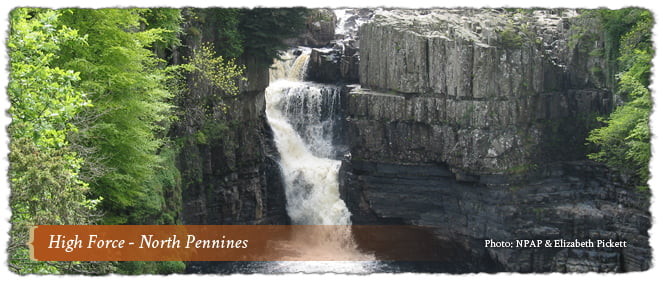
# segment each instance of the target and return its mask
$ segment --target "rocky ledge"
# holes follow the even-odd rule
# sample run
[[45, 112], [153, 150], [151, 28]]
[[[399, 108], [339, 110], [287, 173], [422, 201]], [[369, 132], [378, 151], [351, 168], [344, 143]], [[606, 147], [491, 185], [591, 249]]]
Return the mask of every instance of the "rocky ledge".
[[[648, 194], [634, 191], [621, 181], [619, 175], [593, 162], [560, 162], [541, 167], [526, 176], [482, 176], [477, 179], [459, 181], [447, 166], [435, 164], [394, 164], [347, 160], [343, 163], [341, 193], [353, 215], [352, 219], [354, 224], [408, 224], [430, 228], [441, 241], [463, 246], [470, 257], [479, 258], [488, 256], [506, 271], [529, 272], [611, 272], [647, 270], [651, 265], [651, 251], [647, 232], [651, 225], [651, 217], [646, 211], [649, 206]], [[516, 240], [579, 240], [627, 242], [625, 247], [547, 248], [517, 247]], [[513, 248], [486, 247], [485, 241], [512, 242]], [[482, 269], [478, 264], [472, 269]]]
[[[628, 179], [597, 163], [586, 161], [584, 143], [589, 130], [597, 126], [595, 116], [610, 113], [618, 102], [610, 91], [614, 82], [603, 30], [598, 19], [579, 17], [574, 10], [482, 10], [377, 10], [372, 21], [361, 26], [359, 33], [360, 46], [359, 85], [350, 86], [344, 97], [346, 132], [349, 153], [341, 168], [342, 194], [352, 213], [355, 224], [399, 223], [431, 227], [441, 241], [458, 243], [477, 259], [488, 256], [508, 271], [533, 272], [640, 271], [650, 268], [651, 254], [647, 233], [651, 223], [647, 194], [636, 190]], [[628, 247], [558, 248], [489, 248], [483, 244], [490, 239], [508, 241], [520, 239], [608, 240], [628, 242]]]

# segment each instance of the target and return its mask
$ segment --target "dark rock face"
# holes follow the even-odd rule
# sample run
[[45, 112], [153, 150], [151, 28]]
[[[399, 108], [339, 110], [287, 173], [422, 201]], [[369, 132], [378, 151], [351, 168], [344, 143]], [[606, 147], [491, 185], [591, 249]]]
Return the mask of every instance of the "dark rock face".
[[[183, 112], [173, 127], [171, 134], [181, 147], [177, 165], [182, 175], [182, 218], [182, 224], [286, 224], [288, 219], [285, 209], [286, 202], [277, 160], [278, 156], [264, 112], [265, 108], [264, 91], [269, 82], [267, 67], [259, 67], [253, 58], [242, 58], [238, 63], [246, 65], [245, 75], [248, 80], [240, 84], [240, 93], [236, 98], [230, 97], [217, 100], [224, 93], [203, 79], [191, 75], [188, 80], [190, 90], [179, 97], [179, 105]], [[204, 38], [192, 36], [184, 39], [185, 45], [193, 49], [201, 45], [202, 40], [215, 42], [216, 38]], [[183, 47], [180, 53], [183, 57], [190, 56], [191, 50]], [[214, 29], [213, 25], [199, 28]], [[204, 32], [201, 34], [216, 34], [213, 32]], [[218, 106], [222, 104], [226, 105], [226, 109]]]
[[359, 56], [356, 52], [350, 56], [346, 51], [346, 55], [341, 57], [340, 66], [340, 70], [341, 76], [343, 80], [349, 83], [357, 83], [359, 80]]
[[310, 11], [309, 16], [306, 21], [306, 28], [303, 34], [296, 38], [295, 42], [290, 42], [291, 45], [307, 46], [312, 47], [322, 47], [328, 45], [330, 41], [334, 39], [335, 33], [335, 28], [337, 21], [336, 17], [333, 11], [329, 9], [314, 9]]
[[[335, 35], [330, 38], [323, 44], [309, 44], [300, 41], [301, 45], [311, 47], [326, 47], [324, 48], [313, 49], [307, 69], [307, 80], [323, 83], [341, 83], [351, 84], [359, 82], [359, 52], [358, 29], [361, 24], [371, 19], [374, 13], [369, 9], [346, 9], [341, 12], [341, 18], [337, 18], [334, 12], [328, 11], [334, 14], [334, 20], [335, 24], [340, 26]], [[332, 34], [335, 32], [332, 28]]]
[[348, 137], [354, 158], [377, 160], [388, 162], [423, 162], [446, 163], [455, 168], [474, 174], [501, 173], [516, 167], [528, 167], [541, 162], [582, 159], [584, 155], [583, 146], [588, 131], [596, 115], [608, 113], [612, 105], [610, 92], [599, 90], [569, 90], [508, 99], [487, 100], [483, 99], [459, 100], [449, 97], [431, 97], [390, 92], [385, 93], [356, 88], [347, 93]]
[[[198, 106], [205, 106], [205, 97], [214, 93], [209, 89], [194, 88], [188, 100], [191, 115], [180, 122], [191, 122], [191, 125], [181, 128], [197, 138], [184, 138], [185, 142], [181, 151], [179, 167], [183, 178], [183, 224], [253, 224], [284, 223], [288, 220], [285, 211], [285, 197], [281, 183], [279, 168], [276, 159], [278, 155], [270, 136], [271, 132], [264, 115], [264, 95], [262, 90], [251, 90], [251, 84], [242, 91], [237, 100], [227, 99], [228, 113], [218, 113], [219, 117], [214, 120], [219, 124], [198, 123], [207, 120], [203, 117], [196, 117], [200, 112], [192, 111]], [[205, 140], [199, 140], [201, 130], [218, 126], [220, 132], [219, 136], [211, 136], [207, 130]]]
[[324, 83], [337, 83], [341, 82], [346, 83], [357, 83], [359, 80], [359, 56], [357, 52], [352, 53], [348, 47], [345, 52], [337, 46], [333, 48], [317, 49], [316, 48], [312, 49], [309, 62], [307, 68], [307, 75], [306, 80]]
[[[566, 162], [550, 164], [520, 179], [514, 176], [482, 176], [471, 181], [459, 180], [447, 166], [432, 164], [394, 164], [345, 160], [342, 169], [341, 194], [353, 215], [353, 224], [409, 224], [434, 228], [435, 235], [443, 241], [456, 243], [468, 249], [474, 257], [483, 257], [487, 255], [504, 267], [505, 271], [530, 272], [610, 272], [646, 270], [650, 267], [651, 256], [647, 232], [652, 221], [647, 211], [649, 198], [634, 191], [620, 181], [617, 175], [604, 167], [590, 162]], [[519, 239], [542, 240], [608, 240], [628, 242], [628, 248], [517, 248], [491, 248], [485, 246], [485, 240], [514, 242]]]
[[[478, 258], [488, 255], [507, 271], [532, 272], [640, 271], [650, 268], [651, 254], [647, 232], [651, 224], [648, 197], [636, 191], [625, 178], [596, 163], [585, 161], [584, 141], [589, 130], [596, 126], [594, 116], [609, 113], [615, 104], [610, 88], [614, 81], [605, 74], [614, 72], [604, 57], [588, 55], [593, 49], [606, 47], [598, 20], [577, 18], [574, 12], [537, 11], [528, 16], [508, 14], [495, 10], [392, 10], [376, 13], [374, 20], [360, 27], [361, 55], [359, 74], [361, 86], [348, 91], [345, 98], [347, 141], [351, 155], [341, 167], [342, 195], [353, 215], [353, 223], [399, 223], [435, 227], [436, 236], [446, 242], [457, 242]], [[510, 241], [519, 239], [622, 240], [629, 244], [624, 248], [486, 248], [483, 243], [488, 239]]]
[[324, 83], [336, 83], [341, 81], [340, 60], [340, 54], [335, 49], [319, 49], [313, 48], [311, 52], [306, 74], [306, 80]]

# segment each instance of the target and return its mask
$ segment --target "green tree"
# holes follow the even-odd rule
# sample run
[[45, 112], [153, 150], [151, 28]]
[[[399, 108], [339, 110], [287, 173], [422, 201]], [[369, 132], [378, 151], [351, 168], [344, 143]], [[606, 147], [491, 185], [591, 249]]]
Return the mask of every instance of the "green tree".
[[214, 42], [223, 43], [214, 45], [214, 52], [225, 58], [236, 58], [240, 57], [243, 51], [243, 38], [239, 31], [240, 21], [240, 9], [232, 8], [207, 8], [203, 9], [184, 9], [189, 27], [188, 31], [189, 35], [199, 36], [209, 42]]
[[30, 260], [27, 245], [30, 227], [36, 225], [80, 225], [93, 224], [98, 222], [100, 215], [95, 208], [99, 200], [90, 200], [85, 196], [89, 186], [77, 178], [78, 161], [70, 151], [64, 148], [59, 149], [45, 150], [36, 146], [31, 139], [18, 137], [11, 140], [9, 160], [11, 165], [9, 176], [11, 180], [12, 190], [10, 205], [12, 212], [9, 248], [8, 248], [10, 269], [20, 274], [39, 273], [75, 273], [98, 274], [107, 273], [115, 270], [110, 263], [90, 262], [38, 262]]
[[[149, 185], [161, 167], [157, 152], [164, 142], [163, 136], [171, 115], [171, 93], [167, 87], [168, 73], [163, 62], [150, 49], [156, 42], [171, 41], [170, 45], [176, 44], [171, 36], [178, 30], [166, 30], [166, 26], [173, 27], [177, 25], [161, 23], [155, 29], [145, 24], [144, 14], [148, 13], [154, 18], [154, 11], [143, 9], [68, 9], [63, 11], [60, 22], [77, 30], [88, 38], [85, 44], [75, 43], [66, 45], [60, 53], [59, 64], [79, 72], [81, 80], [80, 87], [85, 91], [96, 106], [79, 115], [78, 124], [80, 130], [71, 140], [76, 143], [79, 153], [86, 159], [85, 172], [90, 180], [92, 195], [105, 197], [102, 206], [106, 213], [104, 224], [126, 224], [130, 215], [140, 209], [145, 198], [159, 188]], [[171, 15], [167, 19], [179, 19]]]
[[96, 206], [99, 200], [86, 199], [88, 184], [79, 178], [80, 167], [83, 160], [70, 150], [67, 135], [78, 130], [73, 121], [76, 114], [92, 104], [75, 86], [79, 79], [78, 73], [52, 65], [63, 44], [70, 42], [86, 42], [84, 38], [71, 28], [57, 25], [58, 13], [52, 10], [19, 8], [10, 13], [10, 34], [8, 42], [10, 61], [10, 82], [7, 90], [11, 103], [10, 113], [13, 119], [9, 129], [11, 139], [9, 160], [11, 164], [9, 174], [11, 189], [10, 207], [12, 211], [9, 248], [9, 268], [18, 273], [103, 273], [113, 270], [109, 263], [73, 262], [34, 262], [29, 259], [29, 252], [26, 246], [30, 226], [50, 224], [92, 224], [98, 221]]
[[142, 14], [145, 20], [144, 24], [147, 28], [154, 29], [159, 29], [164, 31], [158, 40], [153, 43], [153, 50], [160, 58], [166, 58], [166, 53], [180, 46], [181, 44], [179, 37], [183, 33], [182, 26], [183, 17], [182, 16], [181, 9], [171, 8], [153, 8], [143, 10]]
[[211, 42], [203, 43], [201, 47], [193, 50], [193, 55], [189, 60], [188, 64], [185, 68], [187, 72], [191, 74], [191, 82], [195, 88], [202, 84], [209, 85], [217, 89], [213, 93], [208, 102], [209, 107], [208, 112], [211, 114], [215, 112], [226, 112], [227, 108], [222, 97], [231, 97], [236, 96], [240, 93], [239, 84], [240, 81], [247, 81], [243, 75], [245, 67], [236, 64], [235, 59], [226, 59], [222, 56], [216, 54], [214, 45]]
[[[277, 57], [279, 51], [288, 48], [283, 39], [296, 37], [305, 27], [305, 22], [308, 10], [304, 8], [262, 8], [246, 9], [224, 8], [208, 8], [204, 9], [183, 9], [188, 27], [186, 31], [187, 35], [200, 36], [208, 42], [215, 42], [214, 52], [225, 58], [238, 58], [243, 55], [256, 58], [265, 67], [271, 65], [273, 59]], [[215, 27], [210, 29], [205, 27]]]
[[60, 49], [61, 44], [69, 41], [84, 43], [84, 38], [78, 36], [76, 30], [64, 27], [56, 28], [57, 13], [53, 11], [44, 11], [33, 9], [17, 9], [11, 12], [12, 25], [8, 45], [10, 53], [11, 81], [8, 86], [8, 93], [12, 106], [9, 113], [14, 117], [13, 128], [14, 137], [24, 137], [33, 139], [38, 146], [45, 148], [59, 148], [67, 145], [66, 138], [67, 133], [77, 129], [72, 122], [74, 116], [86, 106], [92, 106], [88, 98], [74, 87], [75, 82], [80, 81], [79, 74], [71, 70], [65, 70], [53, 65], [53, 61]]
[[[646, 183], [649, 178], [649, 162], [651, 155], [650, 141], [651, 135], [649, 128], [649, 117], [652, 107], [651, 94], [649, 89], [653, 52], [651, 37], [653, 22], [653, 17], [649, 11], [640, 9], [627, 9], [627, 11], [603, 11], [604, 21], [608, 23], [608, 30], [621, 35], [620, 46], [619, 67], [621, 71], [618, 76], [618, 94], [622, 96], [625, 102], [606, 118], [599, 119], [607, 125], [591, 131], [587, 140], [598, 147], [597, 152], [589, 154], [589, 158], [604, 162], [627, 173], [634, 173], [639, 177], [637, 182], [640, 187], [647, 187]], [[631, 16], [627, 17], [618, 17], [625, 13]], [[620, 27], [620, 22], [629, 28]], [[631, 22], [633, 18], [637, 19], [636, 23]]]

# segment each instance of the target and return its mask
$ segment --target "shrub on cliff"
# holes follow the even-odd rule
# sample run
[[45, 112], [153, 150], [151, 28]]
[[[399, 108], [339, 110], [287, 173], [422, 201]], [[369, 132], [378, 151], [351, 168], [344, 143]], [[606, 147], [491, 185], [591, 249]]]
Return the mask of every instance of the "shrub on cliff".
[[[627, 173], [632, 173], [638, 176], [637, 185], [642, 188], [647, 187], [646, 183], [649, 178], [649, 161], [651, 156], [649, 118], [652, 107], [651, 94], [649, 89], [653, 52], [651, 39], [653, 24], [652, 14], [648, 10], [636, 9], [626, 9], [615, 11], [605, 10], [601, 11], [605, 26], [616, 36], [620, 37], [619, 67], [621, 71], [618, 75], [618, 93], [624, 100], [624, 104], [616, 108], [609, 117], [600, 119], [606, 126], [593, 130], [587, 140], [598, 148], [596, 152], [589, 154], [589, 158], [604, 162]], [[626, 13], [631, 16], [617, 16]]]

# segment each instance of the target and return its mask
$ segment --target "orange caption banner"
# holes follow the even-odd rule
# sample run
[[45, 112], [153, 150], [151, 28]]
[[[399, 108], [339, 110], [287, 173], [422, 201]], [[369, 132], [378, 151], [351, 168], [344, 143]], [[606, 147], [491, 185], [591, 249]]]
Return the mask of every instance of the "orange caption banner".
[[32, 228], [29, 244], [31, 259], [41, 261], [346, 261], [401, 260], [411, 261], [436, 260], [441, 254], [425, 242], [429, 239], [428, 231], [408, 226], [323, 226], [301, 225], [40, 225]]

